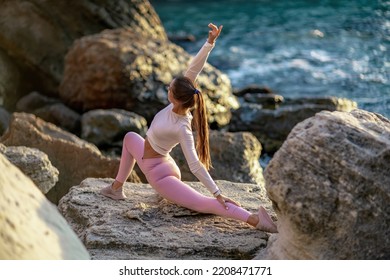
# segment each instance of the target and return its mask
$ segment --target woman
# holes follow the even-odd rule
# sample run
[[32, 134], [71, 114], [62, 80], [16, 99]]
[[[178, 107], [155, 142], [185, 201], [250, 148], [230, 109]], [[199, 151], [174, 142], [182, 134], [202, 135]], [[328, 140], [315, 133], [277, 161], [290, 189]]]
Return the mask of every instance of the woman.
[[[209, 147], [208, 125], [205, 105], [203, 97], [199, 90], [194, 86], [194, 82], [204, 66], [217, 38], [220, 34], [222, 26], [218, 28], [210, 22], [208, 39], [192, 61], [184, 76], [175, 78], [169, 85], [168, 94], [169, 105], [156, 114], [150, 126], [145, 140], [136, 133], [130, 132], [124, 137], [120, 166], [114, 184], [104, 187], [100, 193], [115, 200], [126, 199], [122, 186], [127, 179], [136, 161], [149, 183], [161, 196], [174, 203], [198, 212], [214, 214], [243, 221], [261, 230], [273, 233], [278, 231], [276, 226], [264, 208], [260, 207], [258, 214], [253, 214], [242, 208], [234, 200], [224, 196], [207, 171], [211, 166]], [[208, 188], [215, 198], [204, 196], [186, 184], [181, 181], [181, 174], [179, 168], [169, 154], [173, 147], [179, 143], [192, 173]], [[195, 147], [192, 129], [193, 125], [197, 132], [197, 142]], [[194, 109], [194, 118], [189, 112]]]

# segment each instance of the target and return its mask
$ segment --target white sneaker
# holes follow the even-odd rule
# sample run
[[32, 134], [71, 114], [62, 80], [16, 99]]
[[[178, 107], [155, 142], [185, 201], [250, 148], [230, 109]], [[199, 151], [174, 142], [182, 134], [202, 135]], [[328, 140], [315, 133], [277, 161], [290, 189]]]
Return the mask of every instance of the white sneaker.
[[278, 232], [276, 224], [274, 223], [269, 215], [263, 206], [260, 206], [258, 213], [259, 221], [257, 225], [256, 224], [256, 228], [263, 231], [272, 233], [276, 233]]
[[115, 200], [123, 200], [127, 198], [123, 191], [123, 187], [118, 188], [117, 190], [113, 190], [112, 188], [112, 184], [105, 187], [100, 190], [100, 193], [105, 196]]

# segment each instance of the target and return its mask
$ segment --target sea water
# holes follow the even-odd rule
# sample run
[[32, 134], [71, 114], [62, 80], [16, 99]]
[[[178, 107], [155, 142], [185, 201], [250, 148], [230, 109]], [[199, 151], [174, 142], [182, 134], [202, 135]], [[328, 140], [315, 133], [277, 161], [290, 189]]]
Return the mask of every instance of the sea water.
[[348, 98], [357, 102], [360, 109], [378, 113], [390, 119], [390, 1], [362, 0], [353, 1], [343, 0], [297, 0], [293, 1], [283, 0], [234, 0], [192, 1], [176, 0], [158, 1], [151, 1], [169, 35], [195, 35], [196, 41], [181, 44], [190, 54], [195, 54], [207, 38], [209, 22], [225, 26], [208, 61], [228, 75], [234, 88], [240, 88], [250, 84], [256, 84], [268, 87], [285, 97], [316, 96], [334, 96]]

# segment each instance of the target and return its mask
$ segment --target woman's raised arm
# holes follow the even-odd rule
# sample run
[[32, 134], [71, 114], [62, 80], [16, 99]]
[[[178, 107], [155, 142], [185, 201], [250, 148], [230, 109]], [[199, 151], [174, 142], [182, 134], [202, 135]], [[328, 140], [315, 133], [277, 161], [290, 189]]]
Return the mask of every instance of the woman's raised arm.
[[197, 54], [192, 60], [189, 66], [184, 75], [184, 76], [188, 78], [194, 83], [196, 79], [199, 74], [202, 70], [212, 49], [214, 46], [215, 40], [217, 39], [221, 32], [223, 27], [222, 25], [218, 28], [213, 24], [211, 23], [207, 26], [211, 29], [209, 32], [207, 42], [205, 43]]

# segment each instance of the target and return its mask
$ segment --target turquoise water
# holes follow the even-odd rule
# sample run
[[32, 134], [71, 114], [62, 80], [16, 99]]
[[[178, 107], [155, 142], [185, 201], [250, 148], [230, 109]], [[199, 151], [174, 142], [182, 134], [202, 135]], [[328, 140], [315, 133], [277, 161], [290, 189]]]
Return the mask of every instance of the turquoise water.
[[273, 0], [257, 0], [241, 1], [237, 0], [191, 1], [150, 1], [159, 15], [168, 34], [178, 35], [191, 34], [195, 36], [197, 42], [181, 44], [187, 51], [194, 54], [205, 40], [208, 31], [207, 24], [211, 22], [225, 25], [210, 58], [209, 62], [226, 73], [230, 77], [233, 87], [238, 88], [254, 83], [269, 87], [285, 97], [312, 96], [330, 95], [352, 99], [358, 103], [359, 108], [379, 113], [390, 119], [390, 1], [375, 1], [361, 0], [357, 1]]

